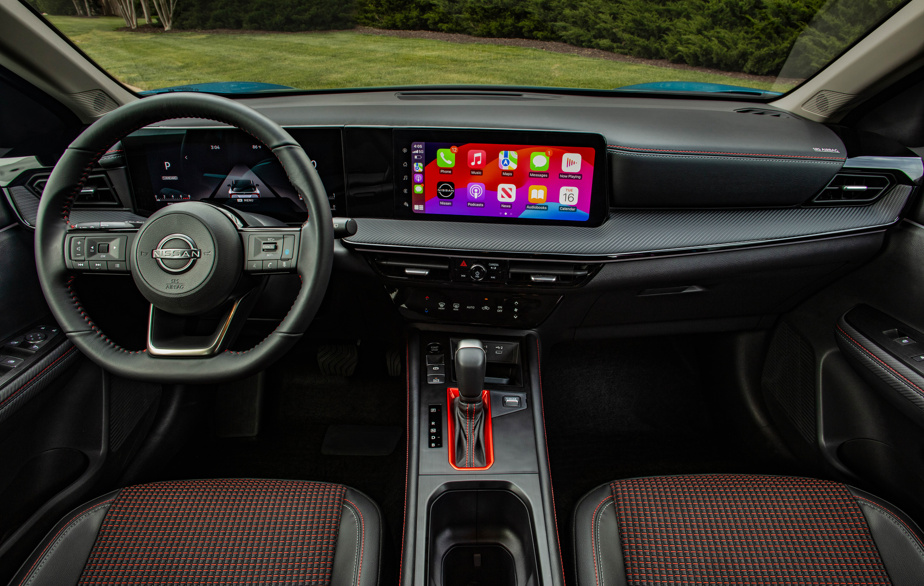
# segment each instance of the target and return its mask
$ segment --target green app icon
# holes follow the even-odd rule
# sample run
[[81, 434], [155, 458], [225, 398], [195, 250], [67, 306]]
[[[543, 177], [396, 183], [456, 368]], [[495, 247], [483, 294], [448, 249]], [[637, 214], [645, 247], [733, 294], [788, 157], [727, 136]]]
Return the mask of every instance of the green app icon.
[[449, 149], [437, 149], [437, 161], [438, 167], [447, 168], [454, 167], [455, 163], [455, 154]]
[[548, 171], [550, 160], [548, 155], [544, 152], [533, 152], [530, 156], [530, 170], [535, 171]]
[[417, 184], [413, 186], [413, 190], [415, 194], [422, 194], [424, 191], [424, 186], [421, 184]]

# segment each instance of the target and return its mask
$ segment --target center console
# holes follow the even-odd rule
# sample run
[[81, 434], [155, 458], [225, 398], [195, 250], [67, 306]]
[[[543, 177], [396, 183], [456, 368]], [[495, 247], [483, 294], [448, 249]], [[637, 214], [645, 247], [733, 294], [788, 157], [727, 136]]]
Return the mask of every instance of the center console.
[[[534, 333], [521, 330], [481, 330], [464, 326], [451, 329], [422, 325], [409, 338], [409, 446], [407, 510], [402, 563], [402, 585], [455, 586], [486, 584], [517, 586], [563, 584], [545, 441], [538, 359], [538, 339]], [[470, 412], [475, 404], [483, 416], [480, 426]], [[461, 421], [466, 428], [462, 434], [455, 426]], [[464, 440], [475, 442], [466, 448]]]

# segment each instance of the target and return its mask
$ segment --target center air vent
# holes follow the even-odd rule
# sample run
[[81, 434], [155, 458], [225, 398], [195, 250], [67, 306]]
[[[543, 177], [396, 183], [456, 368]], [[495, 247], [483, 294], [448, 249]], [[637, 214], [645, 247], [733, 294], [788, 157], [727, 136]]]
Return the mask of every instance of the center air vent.
[[892, 184], [892, 179], [889, 175], [867, 174], [856, 174], [838, 173], [829, 183], [813, 200], [813, 203], [829, 205], [857, 204], [872, 202], [884, 193]]
[[585, 264], [559, 263], [548, 263], [517, 261], [510, 261], [509, 272], [508, 284], [571, 286], [581, 284], [590, 276], [593, 271], [594, 266]]
[[449, 258], [403, 255], [391, 255], [387, 256], [377, 255], [372, 259], [375, 266], [384, 276], [401, 279], [446, 281], [450, 279]]

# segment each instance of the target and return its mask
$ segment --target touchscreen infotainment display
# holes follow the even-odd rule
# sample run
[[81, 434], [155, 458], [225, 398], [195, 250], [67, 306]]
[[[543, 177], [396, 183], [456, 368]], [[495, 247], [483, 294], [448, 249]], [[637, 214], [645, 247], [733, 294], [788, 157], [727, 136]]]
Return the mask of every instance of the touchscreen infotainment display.
[[480, 217], [511, 218], [583, 222], [589, 220], [595, 160], [594, 148], [514, 144], [429, 142], [416, 141], [411, 144], [413, 212], [423, 214], [447, 214]]
[[599, 225], [606, 216], [606, 199], [604, 181], [605, 141], [599, 134], [529, 131], [407, 129], [396, 132], [396, 145], [401, 156], [398, 185], [407, 216], [415, 218], [482, 222], [567, 224], [588, 226]]

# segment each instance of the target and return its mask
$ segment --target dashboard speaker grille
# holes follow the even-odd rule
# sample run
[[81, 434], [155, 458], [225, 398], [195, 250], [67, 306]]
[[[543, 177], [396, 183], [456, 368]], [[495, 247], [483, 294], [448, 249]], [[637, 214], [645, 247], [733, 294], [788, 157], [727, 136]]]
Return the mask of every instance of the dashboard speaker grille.
[[822, 90], [814, 95], [801, 105], [802, 109], [810, 113], [825, 117], [827, 117], [834, 113], [854, 98], [854, 94], [849, 94], [827, 90]]
[[120, 105], [107, 94], [100, 90], [92, 90], [71, 94], [71, 97], [88, 112], [98, 117], [116, 109]]

